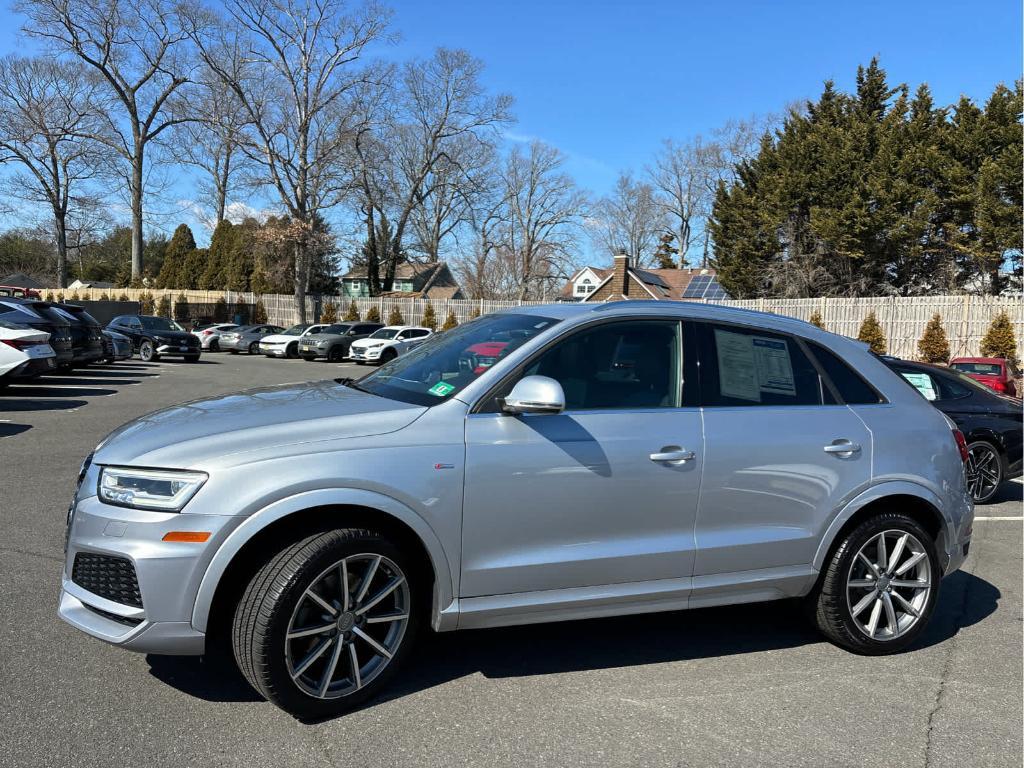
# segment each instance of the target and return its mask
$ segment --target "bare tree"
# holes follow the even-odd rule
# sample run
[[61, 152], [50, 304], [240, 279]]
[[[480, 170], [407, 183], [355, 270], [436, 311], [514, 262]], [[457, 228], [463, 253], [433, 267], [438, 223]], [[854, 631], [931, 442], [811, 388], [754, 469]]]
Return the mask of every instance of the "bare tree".
[[660, 235], [669, 230], [664, 204], [658, 200], [653, 185], [635, 180], [629, 171], [619, 174], [615, 187], [610, 195], [598, 201], [591, 224], [594, 240], [611, 255], [624, 251], [630, 255], [636, 266], [645, 266], [652, 260]]
[[657, 200], [668, 219], [672, 222], [682, 265], [686, 263], [689, 252], [702, 236], [705, 230], [704, 224], [710, 212], [714, 194], [712, 179], [717, 178], [717, 161], [720, 155], [717, 145], [708, 147], [699, 136], [693, 141], [681, 145], [672, 140], [665, 140], [651, 167], [646, 172], [657, 194]]
[[[487, 147], [492, 143], [495, 128], [510, 120], [511, 97], [504, 95], [490, 96], [479, 81], [483, 63], [464, 51], [440, 48], [429, 60], [409, 62], [402, 67], [398, 85], [379, 113], [377, 136], [362, 138], [359, 143], [360, 161], [378, 164], [376, 169], [365, 168], [358, 178], [363, 208], [366, 212], [367, 242], [373, 252], [367, 264], [371, 294], [391, 289], [396, 268], [404, 252], [404, 238], [415, 211], [433, 197], [451, 193], [450, 182], [470, 170], [460, 166], [461, 159], [474, 156], [473, 145]], [[375, 234], [377, 217], [390, 220], [393, 234], [387, 243], [379, 241]], [[442, 212], [445, 202], [433, 200]]]
[[[316, 236], [315, 223], [323, 213], [338, 203], [347, 191], [345, 161], [361, 118], [353, 108], [355, 95], [372, 73], [358, 64], [365, 47], [384, 36], [389, 14], [372, 5], [349, 12], [342, 0], [226, 0], [226, 21], [195, 10], [191, 14], [191, 34], [208, 68], [233, 91], [247, 117], [244, 148], [261, 163], [267, 181], [294, 225], [294, 293], [298, 315], [305, 321], [310, 247]], [[241, 50], [242, 56], [225, 55], [225, 51]], [[227, 29], [238, 31], [235, 38]]]
[[104, 155], [103, 148], [92, 139], [101, 132], [99, 83], [78, 65], [49, 58], [27, 58], [7, 57], [0, 60], [0, 161], [13, 160], [25, 170], [12, 175], [10, 190], [19, 198], [42, 203], [49, 208], [53, 219], [53, 237], [56, 248], [56, 276], [59, 287], [66, 287], [68, 280], [68, 240], [69, 218], [77, 211], [95, 202], [86, 185], [99, 174]]
[[169, 128], [186, 120], [175, 108], [174, 96], [189, 82], [190, 68], [186, 35], [181, 25], [177, 7], [168, 0], [17, 0], [15, 7], [27, 16], [26, 32], [47, 42], [56, 53], [75, 56], [100, 75], [121, 107], [121, 115], [108, 111], [108, 128], [98, 138], [106, 138], [128, 165], [126, 176], [132, 216], [132, 279], [141, 279], [143, 265], [143, 200], [148, 147]]

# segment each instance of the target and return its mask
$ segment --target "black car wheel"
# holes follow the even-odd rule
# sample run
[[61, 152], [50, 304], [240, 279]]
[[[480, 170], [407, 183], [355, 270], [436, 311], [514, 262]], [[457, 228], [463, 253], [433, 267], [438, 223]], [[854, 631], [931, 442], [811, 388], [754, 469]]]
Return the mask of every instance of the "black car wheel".
[[343, 352], [340, 346], [331, 347], [327, 355], [328, 362], [340, 362], [343, 358]]
[[397, 352], [393, 349], [386, 349], [381, 355], [379, 361], [380, 364], [385, 364], [393, 360], [398, 356]]
[[209, 351], [214, 352], [220, 352], [219, 341], [217, 338], [213, 338], [210, 342], [208, 347]]
[[976, 504], [986, 503], [992, 499], [999, 490], [1003, 477], [1002, 461], [998, 451], [992, 444], [985, 441], [976, 441], [968, 444], [968, 460], [966, 468], [967, 488]]
[[293, 342], [286, 347], [286, 357], [290, 359], [294, 359], [298, 357], [298, 342]]
[[254, 355], [259, 353], [259, 341], [251, 342], [248, 348], [248, 354]]
[[154, 362], [159, 360], [159, 354], [157, 353], [153, 342], [149, 340], [145, 340], [140, 343], [139, 351], [140, 359], [146, 362]]

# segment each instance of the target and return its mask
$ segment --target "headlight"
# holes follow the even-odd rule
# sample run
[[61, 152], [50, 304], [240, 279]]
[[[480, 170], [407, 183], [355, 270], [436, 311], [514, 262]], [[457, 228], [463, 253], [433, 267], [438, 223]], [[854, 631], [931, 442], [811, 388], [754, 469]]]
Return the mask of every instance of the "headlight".
[[376, 349], [382, 347], [384, 344], [384, 342], [378, 342], [376, 343], [368, 344], [366, 348], [371, 349]]
[[173, 512], [179, 512], [201, 487], [208, 477], [207, 473], [178, 470], [155, 470], [112, 467], [103, 467], [100, 475], [98, 493], [101, 500], [110, 504], [139, 509]]

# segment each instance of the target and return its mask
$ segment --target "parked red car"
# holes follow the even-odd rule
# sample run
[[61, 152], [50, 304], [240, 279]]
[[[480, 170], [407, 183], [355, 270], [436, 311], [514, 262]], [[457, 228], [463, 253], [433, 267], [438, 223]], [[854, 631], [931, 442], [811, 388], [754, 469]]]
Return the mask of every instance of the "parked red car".
[[1021, 398], [1020, 373], [1011, 361], [1001, 358], [971, 357], [954, 358], [950, 363], [950, 367], [978, 381], [996, 392], [1018, 398]]
[[0, 285], [0, 296], [16, 298], [23, 298], [42, 299], [41, 295], [37, 290], [18, 286], [14, 286]]

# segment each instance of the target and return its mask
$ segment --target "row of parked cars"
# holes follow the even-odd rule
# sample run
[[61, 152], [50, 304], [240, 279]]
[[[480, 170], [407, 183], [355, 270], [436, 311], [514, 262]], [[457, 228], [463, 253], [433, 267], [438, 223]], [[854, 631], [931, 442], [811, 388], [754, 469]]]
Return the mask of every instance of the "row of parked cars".
[[326, 324], [298, 324], [286, 329], [272, 324], [239, 325], [228, 323], [214, 323], [197, 326], [192, 332], [200, 341], [202, 349], [213, 351], [226, 351], [232, 354], [244, 353], [283, 358], [301, 358], [307, 361], [322, 359], [331, 362], [352, 361], [358, 364], [387, 362], [411, 350], [428, 339], [434, 332], [429, 328], [405, 325], [387, 326], [381, 323], [355, 321]]

